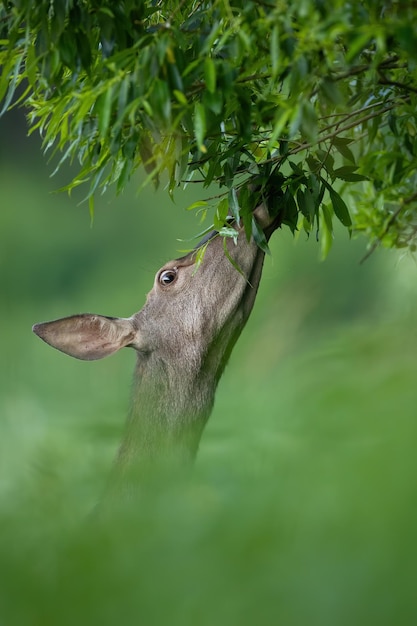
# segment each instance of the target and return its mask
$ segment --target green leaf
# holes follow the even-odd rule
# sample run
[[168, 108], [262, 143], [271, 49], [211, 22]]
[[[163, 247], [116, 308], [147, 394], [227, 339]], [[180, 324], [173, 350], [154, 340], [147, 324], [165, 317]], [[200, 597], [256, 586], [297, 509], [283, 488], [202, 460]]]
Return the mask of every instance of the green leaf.
[[179, 103], [185, 106], [189, 103], [188, 102], [186, 97], [183, 92], [177, 89], [173, 89], [173, 94]]
[[323, 218], [320, 223], [321, 224], [320, 235], [321, 255], [321, 259], [324, 260], [326, 259], [331, 248], [333, 243], [333, 231], [331, 211], [327, 206], [323, 204], [320, 209], [322, 218]]
[[94, 198], [94, 194], [91, 194], [88, 199], [89, 206], [90, 222], [91, 226], [93, 225], [94, 217], [94, 209], [95, 203]]
[[220, 115], [223, 109], [224, 102], [223, 98], [223, 94], [221, 90], [217, 90], [213, 93], [205, 92], [203, 97], [203, 101], [206, 107], [216, 115]]
[[289, 226], [290, 230], [294, 234], [297, 228], [298, 216], [298, 211], [297, 206], [292, 193], [288, 187], [284, 195], [283, 204], [283, 223]]
[[326, 225], [327, 230], [332, 234], [333, 234], [332, 214], [330, 209], [329, 208], [326, 204], [322, 204], [321, 209], [322, 214], [324, 222]]
[[357, 166], [344, 166], [333, 170], [334, 176], [345, 181], [350, 182], [357, 182], [361, 181], [368, 180], [368, 177], [355, 173], [358, 168]]
[[292, 161], [288, 161], [288, 163], [295, 174], [300, 177], [304, 177], [304, 170], [296, 163]]
[[397, 137], [399, 133], [398, 128], [397, 122], [397, 118], [391, 111], [388, 116], [388, 124], [390, 129], [393, 134], [393, 135]]
[[206, 132], [206, 114], [204, 106], [200, 103], [195, 104], [194, 119], [194, 131], [195, 137], [199, 151], [203, 153], [208, 152], [204, 144], [204, 140]]
[[273, 130], [270, 136], [268, 143], [268, 150], [272, 150], [276, 147], [275, 144], [282, 134], [293, 112], [290, 106], [284, 109], [280, 109], [275, 119], [274, 124]]
[[232, 215], [235, 219], [238, 226], [240, 226], [240, 209], [237, 195], [236, 190], [233, 186], [229, 191], [228, 198], [228, 202], [230, 210]]
[[227, 246], [227, 241], [228, 237], [230, 240], [230, 237], [225, 236], [223, 240], [223, 248], [225, 255], [236, 271], [246, 279], [246, 277], [243, 271], [232, 257], [229, 252]]
[[231, 226], [223, 226], [218, 232], [220, 236], [233, 239], [236, 244], [236, 242], [239, 234], [237, 230]]
[[352, 62], [363, 50], [367, 46], [369, 42], [372, 37], [372, 33], [368, 31], [360, 33], [353, 41], [349, 42], [346, 57], [348, 63]]
[[[4, 69], [1, 77], [0, 84], [0, 101], [8, 87], [8, 91], [2, 108], [0, 112], [1, 117], [8, 108], [12, 101], [16, 88], [20, 82], [21, 79], [19, 74], [19, 70], [21, 65], [22, 59], [21, 55], [19, 55], [16, 61], [10, 76], [10, 72], [11, 68]], [[11, 80], [9, 84], [7, 82], [11, 76]]]
[[278, 73], [280, 66], [280, 48], [279, 43], [280, 35], [279, 28], [277, 24], [275, 24], [272, 30], [270, 42], [270, 52], [272, 69], [272, 73], [275, 78]]
[[224, 226], [226, 222], [229, 208], [229, 203], [227, 198], [223, 198], [219, 203], [217, 207], [214, 223], [216, 230], [220, 230]]
[[193, 271], [193, 275], [197, 272], [203, 261], [209, 242], [208, 240], [204, 245], [200, 246], [197, 250], [195, 258], [195, 262]]
[[187, 211], [191, 211], [197, 208], [204, 207], [208, 206], [208, 202], [204, 200], [200, 200], [195, 202], [194, 202], [188, 206], [186, 208]]
[[211, 57], [206, 57], [204, 64], [204, 74], [206, 87], [208, 91], [212, 94], [214, 94], [216, 90], [216, 69], [214, 61]]
[[304, 199], [306, 214], [309, 218], [309, 219], [312, 224], [314, 223], [315, 213], [315, 204], [313, 195], [310, 190], [309, 188], [306, 188], [304, 192]]
[[271, 256], [271, 254], [265, 235], [263, 231], [259, 226], [255, 218], [253, 216], [252, 221], [252, 235], [255, 242], [261, 250]]
[[352, 222], [347, 205], [341, 197], [333, 188], [329, 188], [330, 197], [335, 215], [344, 226], [349, 228], [352, 226]]
[[300, 187], [297, 191], [297, 203], [299, 211], [305, 216], [303, 217], [308, 217], [308, 213], [305, 201], [305, 196], [303, 191]]
[[355, 158], [352, 152], [348, 146], [352, 143], [352, 139], [339, 137], [333, 138], [332, 144], [341, 155], [351, 162], [355, 163]]
[[[315, 108], [312, 103], [308, 101], [304, 101], [300, 110], [301, 122], [300, 120], [301, 131], [308, 141], [314, 144], [317, 139], [318, 130], [317, 125], [317, 114]], [[291, 131], [292, 134], [295, 134], [295, 131]]]
[[325, 97], [331, 104], [338, 105], [344, 102], [344, 99], [339, 88], [337, 84], [334, 80], [330, 80], [329, 78], [325, 77], [320, 84], [320, 88], [322, 92]]
[[26, 64], [26, 73], [30, 84], [33, 89], [36, 89], [37, 65], [36, 61], [35, 46], [32, 44], [30, 44], [27, 51], [26, 61], [25, 66]]
[[123, 190], [126, 183], [129, 179], [131, 172], [132, 167], [130, 160], [126, 159], [123, 164], [117, 177], [117, 193], [120, 194]]
[[109, 86], [107, 90], [101, 95], [97, 101], [96, 111], [98, 116], [99, 130], [101, 137], [104, 137], [106, 134], [109, 126], [112, 109], [113, 86]]

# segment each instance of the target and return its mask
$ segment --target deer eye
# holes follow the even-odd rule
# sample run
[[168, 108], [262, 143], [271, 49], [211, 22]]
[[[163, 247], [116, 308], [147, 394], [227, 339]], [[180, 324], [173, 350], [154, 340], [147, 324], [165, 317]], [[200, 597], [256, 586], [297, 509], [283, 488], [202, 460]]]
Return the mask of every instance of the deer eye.
[[177, 270], [175, 269], [171, 269], [169, 270], [165, 270], [160, 273], [159, 278], [159, 283], [164, 286], [166, 286], [172, 283], [175, 279], [177, 275]]

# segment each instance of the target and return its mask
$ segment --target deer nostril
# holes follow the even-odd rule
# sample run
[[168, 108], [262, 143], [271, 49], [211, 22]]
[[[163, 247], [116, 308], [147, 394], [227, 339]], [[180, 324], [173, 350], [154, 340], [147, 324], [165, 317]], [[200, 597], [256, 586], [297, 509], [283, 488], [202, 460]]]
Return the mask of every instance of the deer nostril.
[[166, 286], [172, 283], [175, 279], [177, 275], [177, 271], [176, 269], [173, 269], [169, 270], [163, 270], [159, 276], [159, 283], [164, 286]]

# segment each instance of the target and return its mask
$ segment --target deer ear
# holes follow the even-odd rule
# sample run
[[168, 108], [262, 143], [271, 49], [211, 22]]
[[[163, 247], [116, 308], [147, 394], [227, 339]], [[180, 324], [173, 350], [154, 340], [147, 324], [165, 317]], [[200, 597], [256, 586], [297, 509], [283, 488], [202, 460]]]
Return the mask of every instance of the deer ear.
[[133, 325], [132, 320], [123, 318], [114, 318], [91, 314], [81, 314], [43, 323], [35, 324], [32, 329], [34, 333], [51, 346], [73, 357], [84, 360], [96, 360], [105, 357], [134, 342], [137, 333]]

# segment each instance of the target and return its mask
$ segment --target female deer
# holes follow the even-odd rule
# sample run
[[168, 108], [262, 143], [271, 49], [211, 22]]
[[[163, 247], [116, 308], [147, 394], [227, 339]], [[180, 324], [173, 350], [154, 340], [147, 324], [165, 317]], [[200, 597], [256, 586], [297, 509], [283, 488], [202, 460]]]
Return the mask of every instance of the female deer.
[[[134, 347], [137, 357], [132, 402], [125, 433], [116, 461], [116, 475], [122, 476], [159, 458], [191, 459], [195, 456], [203, 429], [212, 409], [217, 385], [232, 350], [252, 310], [261, 276], [264, 254], [252, 239], [248, 241], [242, 228], [235, 226], [237, 233], [236, 243], [228, 239], [228, 251], [234, 262], [241, 269], [240, 274], [224, 253], [223, 239], [214, 232], [200, 244], [208, 243], [203, 262], [196, 272], [195, 265], [196, 252], [169, 262], [157, 272], [153, 286], [142, 309], [129, 318], [115, 318], [89, 314], [83, 314], [34, 325], [33, 330], [45, 342], [71, 356], [86, 360], [95, 360], [109, 355], [124, 347]], [[279, 224], [278, 218], [271, 218], [262, 204], [256, 210], [254, 215], [268, 239]]]

